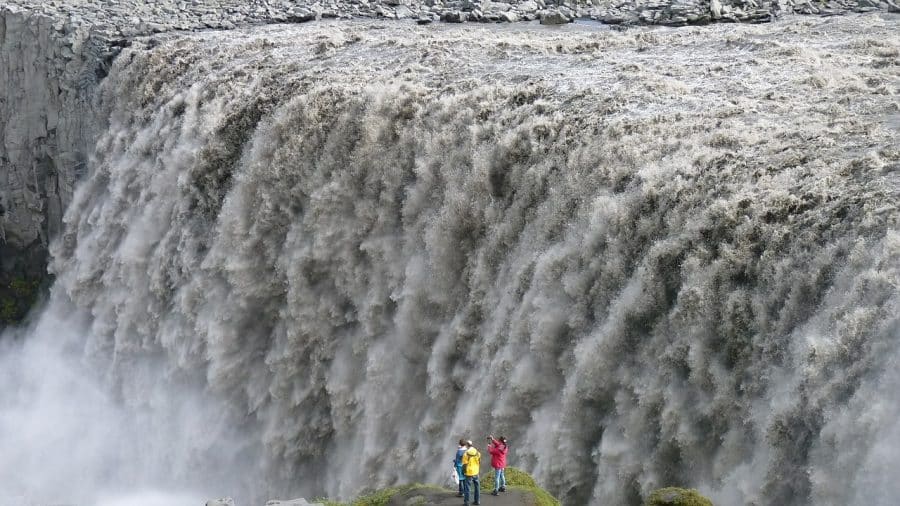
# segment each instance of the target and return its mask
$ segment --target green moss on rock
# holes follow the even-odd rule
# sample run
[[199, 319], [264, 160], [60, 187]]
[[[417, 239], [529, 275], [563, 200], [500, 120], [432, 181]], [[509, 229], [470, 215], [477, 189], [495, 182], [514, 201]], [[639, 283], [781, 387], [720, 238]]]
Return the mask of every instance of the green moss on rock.
[[[434, 486], [419, 484], [408, 485], [383, 489], [361, 497], [351, 502], [349, 506], [384, 506], [388, 505], [391, 499], [400, 494], [408, 494], [411, 492], [425, 493], [430, 492], [442, 492], [446, 489]], [[415, 501], [421, 503], [423, 501]]]
[[46, 248], [38, 241], [28, 246], [22, 247], [0, 241], [0, 276], [0, 328], [21, 323], [32, 309], [42, 294], [46, 293], [51, 281], [47, 271], [47, 255]]
[[34, 304], [39, 292], [40, 281], [36, 279], [30, 279], [20, 276], [16, 276], [7, 282], [0, 285], [0, 326], [18, 323], [22, 320]]
[[[507, 485], [512, 486], [519, 486], [533, 488], [539, 488], [533, 477], [526, 472], [514, 467], [507, 467], [505, 473]], [[494, 469], [490, 469], [486, 475], [481, 479], [482, 489], [489, 492], [493, 490], [495, 475]]]
[[14, 300], [10, 298], [0, 299], [0, 323], [5, 324], [11, 323], [17, 321], [18, 311], [17, 306]]
[[[455, 494], [456, 490], [432, 485], [413, 484], [377, 490], [366, 494], [348, 503], [335, 502], [325, 499], [317, 499], [313, 502], [329, 506], [426, 506], [430, 504], [443, 504]], [[523, 506], [560, 506], [560, 502], [545, 490], [539, 487], [529, 474], [516, 468], [507, 468], [507, 485], [510, 490], [520, 492], [523, 500]], [[492, 491], [494, 474], [492, 469], [481, 478], [483, 494]]]
[[698, 491], [694, 489], [686, 489], [674, 487], [669, 487], [654, 491], [649, 497], [645, 506], [713, 506], [712, 502], [704, 496], [700, 495]]
[[377, 490], [366, 494], [348, 503], [343, 503], [332, 501], [325, 499], [317, 499], [313, 502], [322, 504], [324, 506], [386, 506], [397, 496], [418, 492], [425, 494], [437, 492], [442, 493], [446, 492], [446, 489], [432, 485], [414, 484], [401, 486], [391, 487]]
[[[508, 488], [528, 493], [534, 497], [536, 506], [560, 506], [560, 502], [548, 492], [537, 485], [533, 477], [524, 471], [514, 467], [507, 467], [505, 471], [507, 486]], [[488, 493], [493, 492], [494, 486], [495, 472], [491, 468], [480, 480], [482, 493]]]

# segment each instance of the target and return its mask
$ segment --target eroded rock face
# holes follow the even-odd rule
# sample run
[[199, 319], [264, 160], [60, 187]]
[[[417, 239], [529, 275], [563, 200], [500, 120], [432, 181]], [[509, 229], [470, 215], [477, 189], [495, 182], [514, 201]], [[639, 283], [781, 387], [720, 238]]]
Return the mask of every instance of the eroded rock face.
[[[88, 104], [94, 85], [102, 76], [116, 43], [93, 32], [90, 26], [41, 15], [11, 6], [0, 7], [0, 65], [5, 77], [0, 83], [0, 220], [0, 244], [3, 248], [0, 263], [0, 297], [12, 296], [8, 291], [13, 283], [39, 284], [46, 270], [47, 244], [61, 230], [63, 210], [71, 199], [75, 183], [86, 167], [86, 154], [95, 129]], [[0, 318], [0, 325], [20, 319], [26, 312], [20, 308]]]
[[0, 84], [0, 129], [3, 133], [0, 149], [0, 241], [23, 256], [26, 249], [36, 246], [45, 250], [49, 240], [57, 235], [62, 225], [62, 213], [72, 196], [75, 182], [84, 171], [97, 125], [91, 113], [91, 102], [96, 84], [105, 76], [110, 63], [130, 38], [166, 31], [212, 28], [232, 28], [239, 24], [311, 19], [308, 15], [292, 9], [282, 9], [277, 13], [258, 8], [234, 9], [238, 2], [209, 1], [190, 4], [165, 2], [149, 7], [142, 2], [90, 1], [45, 2], [5, 1], [0, 10], [0, 68], [7, 77]]
[[0, 34], [0, 65], [8, 77], [0, 85], [0, 127], [3, 133], [0, 155], [0, 239], [12, 247], [24, 248], [35, 243], [46, 246], [48, 238], [58, 233], [63, 208], [71, 197], [75, 181], [85, 163], [84, 155], [90, 135], [90, 120], [85, 115], [91, 87], [99, 77], [92, 71], [99, 66], [101, 46], [91, 43], [88, 28], [69, 26], [45, 16], [33, 16], [29, 12], [6, 8], [3, 12]]

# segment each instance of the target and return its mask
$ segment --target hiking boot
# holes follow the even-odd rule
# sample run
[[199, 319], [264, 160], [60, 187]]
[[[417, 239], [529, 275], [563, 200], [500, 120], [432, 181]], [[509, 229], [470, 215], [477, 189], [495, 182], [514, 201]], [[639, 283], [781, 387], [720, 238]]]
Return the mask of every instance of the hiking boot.
[[498, 496], [499, 494], [500, 493], [496, 490], [490, 493], [492, 494], [490, 495], [494, 496]]
[[499, 491], [502, 492], [506, 492], [506, 487], [500, 487]]

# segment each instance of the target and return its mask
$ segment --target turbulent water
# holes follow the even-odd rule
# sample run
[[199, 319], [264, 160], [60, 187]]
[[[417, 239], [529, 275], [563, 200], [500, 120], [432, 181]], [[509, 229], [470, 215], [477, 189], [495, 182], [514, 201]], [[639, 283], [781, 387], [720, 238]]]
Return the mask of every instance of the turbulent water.
[[362, 489], [402, 482], [443, 480], [457, 439], [503, 433], [512, 441], [511, 464], [529, 470], [567, 504], [631, 505], [659, 485], [693, 485], [720, 504], [892, 504], [900, 490], [895, 471], [900, 464], [900, 105], [900, 33], [894, 16], [787, 20], [772, 25], [629, 30], [450, 27], [341, 23], [161, 37], [131, 46], [118, 57], [94, 105], [106, 126], [52, 253], [56, 281], [50, 302], [25, 337], [5, 346], [0, 379], [0, 478], [4, 494], [27, 501], [136, 504], [99, 497], [145, 490], [243, 497], [245, 504], [291, 495], [348, 497]]

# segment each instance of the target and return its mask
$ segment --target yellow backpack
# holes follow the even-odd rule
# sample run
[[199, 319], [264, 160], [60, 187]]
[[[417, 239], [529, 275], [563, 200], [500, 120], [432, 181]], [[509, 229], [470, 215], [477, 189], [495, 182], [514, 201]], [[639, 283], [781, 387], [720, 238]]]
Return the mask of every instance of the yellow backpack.
[[[481, 454], [474, 448], [470, 448], [463, 456], [464, 474], [467, 476], [475, 476], [479, 474], [480, 468], [480, 458]], [[474, 453], [469, 453], [474, 451]]]

